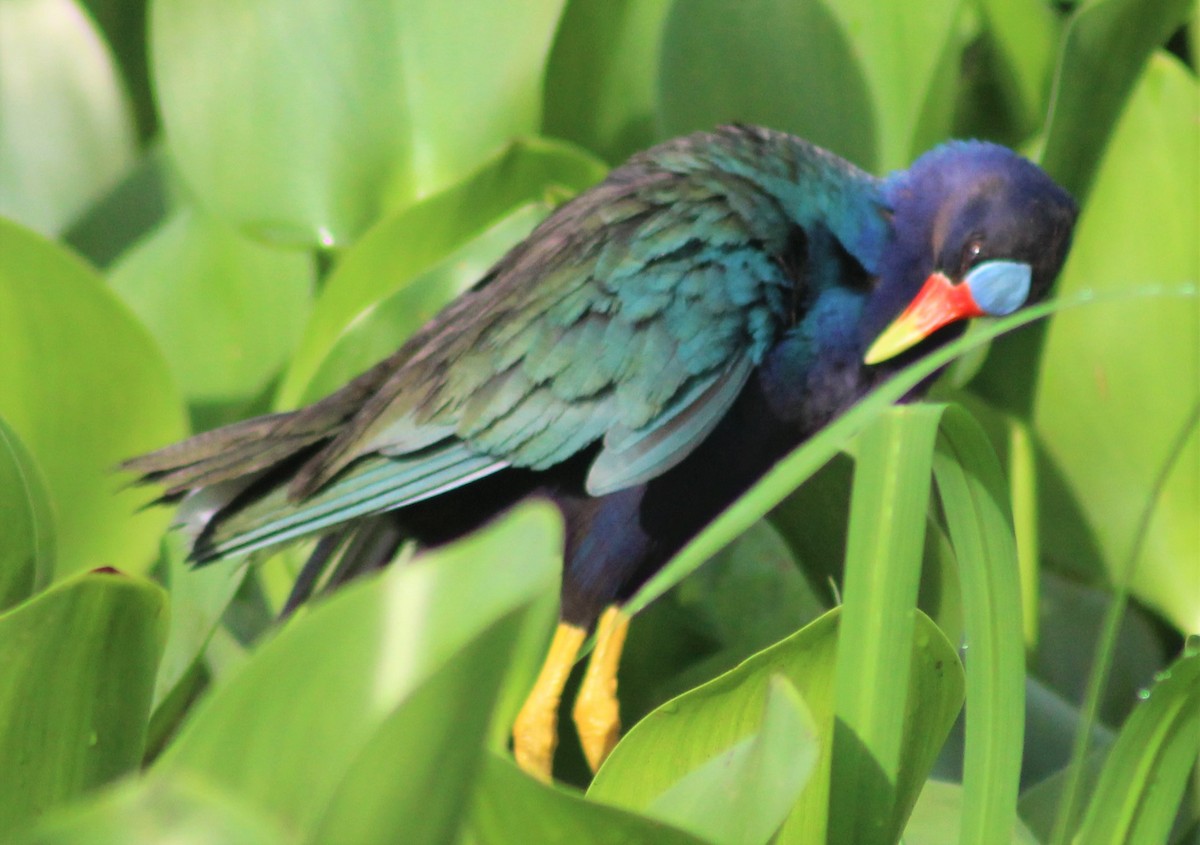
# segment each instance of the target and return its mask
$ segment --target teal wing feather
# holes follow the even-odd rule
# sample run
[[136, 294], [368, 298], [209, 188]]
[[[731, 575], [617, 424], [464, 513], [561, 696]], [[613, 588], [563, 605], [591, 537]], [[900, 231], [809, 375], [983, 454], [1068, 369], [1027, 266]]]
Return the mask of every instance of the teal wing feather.
[[[416, 502], [508, 466], [544, 469], [600, 443], [586, 483], [590, 494], [601, 495], [647, 481], [682, 461], [720, 421], [763, 356], [806, 306], [813, 277], [785, 260], [796, 237], [831, 236], [872, 273], [887, 228], [875, 178], [800, 140], [765, 129], [726, 127], [669, 142], [636, 156], [596, 187], [561, 207], [501, 260], [477, 286], [447, 307], [387, 360], [326, 401], [270, 421], [274, 461], [221, 452], [218, 442], [190, 448], [194, 460], [180, 468], [163, 458], [133, 468], [175, 481], [174, 491], [194, 489], [196, 479], [215, 485], [186, 501], [180, 515], [203, 533], [196, 549], [204, 557], [221, 556], [313, 533], [347, 520]], [[280, 454], [291, 454], [287, 486], [249, 495]], [[249, 428], [225, 445], [240, 450], [254, 438]]]
[[806, 225], [828, 225], [851, 253], [868, 253], [884, 226], [875, 179], [797, 139], [764, 130], [729, 127], [714, 133], [691, 135], [636, 156], [599, 186], [560, 208], [496, 266], [482, 284], [452, 304], [411, 341], [406, 361], [362, 410], [293, 480], [292, 495], [309, 495], [366, 455], [404, 456], [450, 441], [511, 465], [542, 470], [601, 440], [603, 444], [588, 479], [588, 492], [599, 495], [649, 480], [682, 460], [722, 418], [755, 366], [793, 319], [805, 282], [780, 260], [793, 236]]

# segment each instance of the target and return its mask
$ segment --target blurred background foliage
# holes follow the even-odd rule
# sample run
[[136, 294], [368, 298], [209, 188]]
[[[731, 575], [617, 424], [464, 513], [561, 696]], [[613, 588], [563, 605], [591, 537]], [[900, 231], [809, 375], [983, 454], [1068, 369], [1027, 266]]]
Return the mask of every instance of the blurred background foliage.
[[[1200, 94], [1196, 76], [1200, 12], [1187, 0], [895, 0], [558, 0], [354, 3], [349, 0], [0, 0], [0, 779], [0, 836], [31, 842], [718, 842], [889, 842], [911, 842], [1189, 842], [1200, 833], [1200, 644], [1200, 344]], [[736, 120], [798, 133], [879, 174], [902, 166], [945, 137], [994, 138], [1031, 156], [1080, 199], [1083, 211], [1051, 316], [992, 342], [968, 336], [927, 412], [888, 412], [886, 396], [786, 461], [643, 595], [620, 678], [628, 736], [587, 792], [532, 783], [502, 758], [507, 726], [539, 662], [556, 603], [558, 524], [541, 508], [526, 509], [466, 542], [352, 587], [278, 629], [273, 620], [305, 550], [190, 572], [163, 510], [111, 470], [123, 458], [234, 419], [315, 399], [389, 352], [554, 208], [635, 151], [671, 136]], [[572, 737], [563, 738], [557, 774], [582, 788], [589, 782]], [[897, 522], [876, 515], [888, 496], [915, 502], [917, 518]], [[884, 537], [894, 560], [864, 557], [861, 537]], [[888, 443], [909, 455], [898, 474], [884, 471]], [[878, 666], [871, 646], [886, 640], [897, 650]], [[969, 719], [955, 723], [965, 683]]]

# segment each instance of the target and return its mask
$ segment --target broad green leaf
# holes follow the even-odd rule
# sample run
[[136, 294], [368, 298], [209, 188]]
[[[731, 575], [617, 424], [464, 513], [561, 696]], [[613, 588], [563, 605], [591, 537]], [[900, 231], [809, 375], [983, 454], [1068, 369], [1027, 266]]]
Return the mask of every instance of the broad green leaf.
[[[570, 146], [535, 138], [517, 141], [461, 182], [379, 222], [342, 256], [324, 285], [279, 393], [278, 406], [291, 407], [301, 402], [317, 370], [347, 328], [385, 298], [410, 289], [411, 283], [518, 207], [565, 192], [571, 195], [590, 186], [604, 176], [604, 164]], [[435, 313], [459, 291], [434, 285], [429, 290], [417, 285], [409, 295], [410, 322], [406, 332], [392, 339], [393, 348]]]
[[570, 140], [598, 152], [614, 165], [659, 139], [654, 119], [660, 47], [664, 22], [671, 0], [571, 0], [567, 4], [547, 63], [543, 126], [544, 133]]
[[872, 97], [878, 154], [874, 167], [882, 172], [907, 167], [915, 156], [949, 134], [962, 45], [958, 32], [962, 0], [937, 0], [933, 2], [880, 4], [869, 0], [840, 0], [829, 4], [858, 57]]
[[[732, 4], [721, 0], [693, 0], [673, 3], [667, 16], [661, 51], [657, 118], [665, 137], [733, 122], [760, 124], [798, 134], [869, 169], [881, 164], [885, 130], [875, 104], [875, 93], [859, 52], [863, 45], [849, 33], [837, 13], [823, 0], [809, 0], [799, 3], [782, 0]], [[920, 52], [929, 52], [929, 44], [922, 35]], [[920, 98], [910, 104], [915, 112], [920, 108]], [[936, 10], [944, 4], [940, 2], [929, 5]]]
[[961, 843], [987, 843], [1010, 838], [1016, 824], [1016, 806], [1021, 766], [1024, 701], [1024, 660], [1021, 614], [1021, 595], [1014, 534], [1006, 482], [991, 444], [977, 422], [959, 407], [949, 406], [942, 418], [933, 466], [943, 513], [959, 565], [966, 643], [970, 650], [966, 665], [967, 700]]
[[1000, 60], [1002, 84], [1009, 101], [1017, 105], [1018, 136], [1023, 136], [1040, 127], [1045, 117], [1046, 103], [1061, 29], [1053, 7], [1041, 0], [977, 0], [986, 24], [985, 38], [993, 45]]
[[1190, 653], [1174, 663], [1159, 676], [1158, 681], [1122, 728], [1106, 759], [1086, 814], [1072, 842], [1090, 845], [1129, 845], [1166, 841], [1191, 773], [1200, 755], [1200, 653]]
[[352, 763], [310, 840], [315, 843], [414, 842], [450, 842], [463, 825], [485, 746], [485, 737], [498, 691], [525, 614], [513, 611], [479, 632], [473, 640], [446, 661], [388, 717]]
[[[852, 493], [835, 682], [835, 743], [831, 783], [828, 840], [849, 843], [894, 843], [962, 701], [953, 697], [943, 718], [932, 718], [913, 702], [908, 702], [910, 662], [930, 488], [933, 447], [944, 406], [919, 404], [888, 409], [865, 428], [855, 441], [856, 468]], [[915, 763], [900, 755], [906, 741], [905, 728], [913, 729], [908, 712], [923, 712], [916, 729], [922, 730], [925, 718], [933, 728], [929, 741], [921, 744], [924, 756]], [[921, 773], [914, 784], [909, 767]]]
[[[1041, 164], [1051, 176], [1080, 199], [1088, 195], [1119, 117], [1126, 123], [1130, 118], [1123, 116], [1148, 58], [1184, 20], [1190, 0], [1096, 0], [1080, 4], [1067, 26], [1056, 76]], [[1169, 116], [1186, 122], [1182, 112]], [[1197, 182], [1179, 182], [1191, 188]]]
[[303, 394], [304, 401], [313, 401], [337, 390], [348, 381], [389, 356], [428, 319], [436, 314], [445, 303], [480, 280], [492, 265], [525, 236], [545, 217], [548, 209], [543, 203], [531, 203], [518, 208], [484, 232], [469, 240], [438, 263], [391, 294], [367, 307], [358, 317], [347, 324], [336, 337]]
[[[1151, 483], [1167, 458], [1170, 441], [1200, 397], [1200, 310], [1195, 301], [1183, 304], [1169, 300], [1143, 299], [1059, 316], [1050, 324], [1036, 385], [1034, 428], [1096, 543], [1110, 578], [1123, 578], [1118, 569], [1129, 556], [1136, 521], [1151, 493]], [[1195, 247], [1200, 218], [1195, 186], [1200, 184], [1200, 88], [1193, 74], [1171, 57], [1154, 58], [1130, 101], [1105, 158], [1080, 224], [1072, 257], [1059, 284], [1061, 293], [1124, 291], [1143, 284], [1200, 284], [1200, 254]], [[1200, 436], [1193, 435], [1157, 504], [1150, 534], [1129, 583], [1131, 592], [1186, 632], [1200, 631], [1200, 535], [1196, 530], [1196, 514], [1200, 512]], [[1041, 530], [1043, 549], [1052, 560], [1076, 568], [1083, 548], [1055, 525], [1070, 511], [1047, 491]]]
[[[413, 562], [351, 585], [288, 624], [200, 702], [156, 767], [160, 777], [191, 771], [239, 794], [295, 829], [314, 834], [328, 812], [332, 822], [352, 807], [356, 796], [341, 793], [347, 783], [362, 782], [380, 762], [368, 748], [381, 737], [402, 747], [412, 738], [389, 721], [407, 701], [421, 714], [432, 715], [427, 702], [411, 704], [421, 688], [460, 651], [489, 633], [507, 632], [509, 646], [487, 654], [503, 663], [516, 629], [496, 626], [556, 588], [561, 534], [556, 514], [549, 505], [531, 505], [467, 539]], [[494, 695], [480, 694], [462, 705], [486, 726]], [[386, 816], [375, 788], [356, 798]], [[462, 678], [455, 669], [440, 683], [459, 684]], [[435, 743], [442, 734], [433, 730], [426, 739]], [[460, 788], [460, 783], [446, 783], [447, 790]], [[401, 764], [398, 757], [383, 768]]]
[[135, 133], [125, 92], [109, 51], [90, 19], [74, 0], [6, 0], [0, 7], [0, 212], [44, 234], [56, 235], [94, 199], [115, 183], [134, 160]]
[[[963, 790], [961, 784], [930, 780], [925, 784], [904, 832], [903, 845], [959, 845], [963, 810]], [[989, 840], [997, 845], [1039, 845], [1037, 838], [1019, 820], [1011, 838]]]
[[799, 793], [814, 772], [820, 749], [811, 715], [793, 686], [782, 675], [770, 678], [760, 729], [682, 777], [652, 802], [645, 812], [721, 845], [766, 843], [790, 811]]
[[0, 512], [3, 516], [3, 528], [0, 532], [0, 612], [20, 602], [49, 581], [54, 569], [56, 536], [55, 519], [41, 472], [15, 432], [0, 417]]
[[0, 220], [0, 413], [20, 437], [42, 470], [58, 523], [58, 566], [61, 574], [116, 563], [135, 572], [149, 564], [170, 515], [165, 510], [137, 511], [147, 497], [143, 491], [123, 489], [127, 482], [112, 470], [124, 458], [178, 439], [185, 432], [180, 403], [166, 367], [150, 337], [91, 269], [61, 248], [12, 223]]
[[298, 339], [309, 312], [314, 269], [310, 256], [299, 252], [285, 252], [252, 241], [195, 206], [179, 208], [147, 237], [120, 258], [108, 273], [111, 286], [154, 334], [190, 405], [202, 407], [242, 405], [261, 393], [280, 370]]
[[259, 810], [195, 778], [146, 778], [126, 782], [86, 802], [49, 814], [30, 831], [16, 838], [12, 845], [162, 845], [169, 842], [173, 845], [291, 845], [299, 839]]
[[[781, 642], [753, 656], [729, 672], [663, 705], [631, 729], [596, 775], [588, 797], [640, 812], [678, 781], [759, 728], [771, 676], [782, 675], [794, 685], [811, 713], [821, 753], [815, 771], [780, 832], [778, 842], [824, 842], [828, 811], [830, 765], [835, 754], [833, 682], [840, 610], [833, 610]], [[934, 744], [939, 747], [961, 703], [961, 672], [954, 650], [928, 618], [916, 611], [916, 634], [912, 641], [912, 671], [906, 700], [903, 759], [931, 759], [937, 750], [923, 747], [933, 734], [941, 733]], [[912, 771], [914, 800], [925, 773]]]
[[155, 672], [161, 648], [165, 618], [164, 594], [157, 586], [113, 572], [84, 574], [0, 615], [0, 769], [4, 774], [4, 789], [0, 791], [0, 831], [9, 831], [84, 793], [133, 770], [141, 759]]
[[507, 758], [490, 754], [485, 760], [481, 781], [475, 793], [475, 803], [469, 820], [467, 841], [473, 845], [508, 845], [519, 842], [536, 843], [568, 842], [580, 845], [701, 845], [704, 841], [662, 822], [588, 800], [564, 787], [543, 784], [522, 772]]
[[347, 244], [386, 211], [407, 205], [458, 181], [514, 136], [536, 132], [540, 123], [542, 72], [563, 0], [534, 0], [515, 14], [506, 2], [478, 2], [450, 18], [444, 5], [433, 0], [366, 4], [345, 0], [251, 0], [233, 5], [202, 0], [161, 0], [154, 5], [150, 24], [152, 67], [159, 109], [172, 154], [188, 182], [206, 204], [234, 223], [271, 238], [327, 246]]

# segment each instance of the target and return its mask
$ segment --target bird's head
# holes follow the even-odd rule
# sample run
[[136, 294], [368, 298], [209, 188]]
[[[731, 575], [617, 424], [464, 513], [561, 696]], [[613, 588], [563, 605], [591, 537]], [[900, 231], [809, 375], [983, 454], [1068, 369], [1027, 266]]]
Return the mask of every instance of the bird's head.
[[1061, 268], [1069, 247], [1077, 209], [1071, 197], [1035, 165], [1003, 147], [985, 142], [950, 142], [923, 155], [909, 169], [891, 175], [884, 183], [884, 195], [892, 214], [892, 238], [880, 268], [879, 281], [873, 291], [862, 323], [867, 365], [887, 361], [925, 340], [944, 326], [978, 316], [1004, 316], [1043, 297]]

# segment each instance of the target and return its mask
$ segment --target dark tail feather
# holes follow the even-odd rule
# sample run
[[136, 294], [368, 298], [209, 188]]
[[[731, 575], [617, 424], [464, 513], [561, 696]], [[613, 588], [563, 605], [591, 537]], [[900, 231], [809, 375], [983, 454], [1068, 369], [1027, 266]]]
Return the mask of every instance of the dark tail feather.
[[391, 514], [385, 513], [362, 521], [337, 532], [323, 536], [300, 572], [280, 616], [286, 618], [316, 593], [324, 593], [361, 575], [387, 565], [395, 556], [406, 538]]

